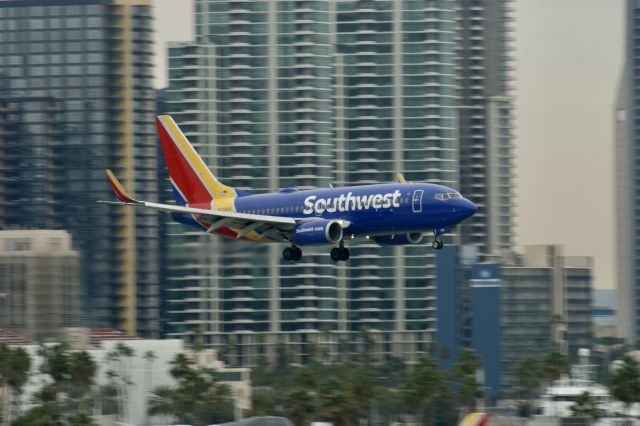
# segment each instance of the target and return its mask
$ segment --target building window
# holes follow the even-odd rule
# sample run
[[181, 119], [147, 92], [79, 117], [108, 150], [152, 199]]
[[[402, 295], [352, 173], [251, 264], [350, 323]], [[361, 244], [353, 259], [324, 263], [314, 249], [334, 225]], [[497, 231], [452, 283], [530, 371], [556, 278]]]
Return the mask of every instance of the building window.
[[31, 239], [23, 238], [12, 238], [5, 240], [5, 250], [10, 251], [27, 251], [31, 250]]

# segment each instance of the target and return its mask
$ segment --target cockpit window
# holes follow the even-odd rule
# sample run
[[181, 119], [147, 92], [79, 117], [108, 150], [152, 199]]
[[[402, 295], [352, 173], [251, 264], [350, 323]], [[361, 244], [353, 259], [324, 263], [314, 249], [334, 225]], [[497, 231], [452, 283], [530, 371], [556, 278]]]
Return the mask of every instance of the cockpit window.
[[462, 197], [459, 193], [455, 192], [452, 192], [448, 193], [436, 193], [435, 195], [435, 199], [442, 201], [444, 201], [450, 199], [458, 198], [462, 198]]

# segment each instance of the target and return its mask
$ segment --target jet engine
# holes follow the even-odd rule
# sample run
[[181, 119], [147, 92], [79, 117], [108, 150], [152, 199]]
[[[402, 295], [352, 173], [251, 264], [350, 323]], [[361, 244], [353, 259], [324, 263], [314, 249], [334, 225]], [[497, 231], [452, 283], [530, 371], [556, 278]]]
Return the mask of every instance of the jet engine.
[[300, 245], [309, 245], [318, 244], [337, 243], [343, 238], [343, 229], [338, 220], [319, 219], [298, 224], [294, 229], [292, 235], [292, 243]]
[[415, 232], [413, 233], [401, 234], [397, 234], [378, 236], [374, 236], [373, 239], [378, 245], [383, 246], [393, 246], [400, 245], [417, 244], [421, 242], [423, 238], [423, 234], [419, 232]]

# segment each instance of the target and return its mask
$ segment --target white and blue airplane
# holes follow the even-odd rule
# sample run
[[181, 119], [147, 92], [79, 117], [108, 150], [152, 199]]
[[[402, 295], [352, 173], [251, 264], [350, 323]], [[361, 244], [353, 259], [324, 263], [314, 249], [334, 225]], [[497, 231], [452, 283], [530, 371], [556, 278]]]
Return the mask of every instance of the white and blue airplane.
[[335, 245], [330, 254], [333, 261], [347, 261], [350, 253], [344, 245], [346, 241], [362, 238], [370, 239], [380, 245], [404, 245], [421, 243], [424, 232], [433, 232], [432, 248], [437, 249], [444, 247], [440, 237], [453, 227], [473, 215], [477, 209], [476, 205], [463, 197], [456, 191], [445, 186], [425, 183], [407, 183], [400, 173], [396, 183], [304, 190], [284, 188], [272, 193], [254, 194], [222, 184], [207, 167], [170, 116], [164, 115], [155, 119], [177, 205], [139, 201], [129, 195], [109, 169], [107, 173], [112, 187], [120, 201], [115, 203], [159, 210], [171, 213], [174, 220], [192, 226], [209, 233], [214, 233], [230, 238], [255, 242], [289, 244], [283, 251], [285, 261], [299, 261], [302, 255], [301, 246], [326, 244]]

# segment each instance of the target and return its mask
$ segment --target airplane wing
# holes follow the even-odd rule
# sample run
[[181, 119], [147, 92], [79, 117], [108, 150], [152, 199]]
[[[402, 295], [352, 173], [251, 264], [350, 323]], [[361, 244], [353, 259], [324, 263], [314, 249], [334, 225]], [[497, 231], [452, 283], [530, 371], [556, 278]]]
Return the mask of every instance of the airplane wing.
[[130, 196], [111, 171], [107, 170], [110, 183], [120, 202], [102, 201], [102, 203], [143, 207], [171, 213], [192, 216], [207, 228], [207, 232], [212, 232], [222, 227], [237, 230], [236, 238], [241, 238], [253, 231], [260, 231], [254, 239], [261, 240], [287, 241], [292, 230], [298, 222], [306, 221], [301, 219], [285, 217], [240, 213], [209, 209], [194, 208], [190, 207], [140, 201]]

